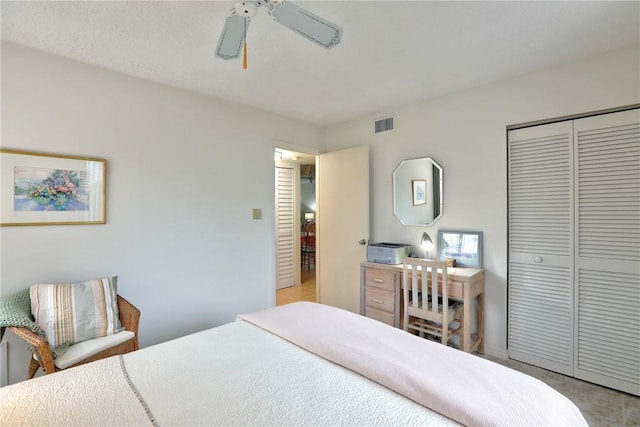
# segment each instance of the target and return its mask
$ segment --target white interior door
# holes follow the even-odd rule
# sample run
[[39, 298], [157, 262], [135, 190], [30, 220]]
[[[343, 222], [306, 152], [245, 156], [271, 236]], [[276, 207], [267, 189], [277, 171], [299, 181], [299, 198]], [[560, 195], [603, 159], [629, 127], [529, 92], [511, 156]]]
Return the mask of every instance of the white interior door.
[[296, 222], [295, 169], [291, 167], [284, 167], [278, 166], [276, 169], [276, 290], [295, 285], [296, 267], [299, 264], [297, 255], [299, 251], [295, 238]]
[[369, 239], [369, 148], [365, 146], [319, 155], [317, 163], [317, 192], [318, 218], [316, 231], [317, 237], [317, 256], [318, 260], [317, 277], [318, 301], [323, 304], [339, 307], [356, 313], [360, 313], [360, 262], [366, 259], [366, 246], [360, 243]]

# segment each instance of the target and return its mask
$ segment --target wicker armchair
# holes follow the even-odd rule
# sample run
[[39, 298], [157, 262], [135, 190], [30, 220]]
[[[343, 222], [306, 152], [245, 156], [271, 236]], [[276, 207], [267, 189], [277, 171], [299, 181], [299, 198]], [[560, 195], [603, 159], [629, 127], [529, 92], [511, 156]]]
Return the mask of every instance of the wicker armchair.
[[[134, 333], [134, 337], [126, 341], [101, 351], [92, 354], [78, 362], [64, 368], [65, 369], [108, 357], [134, 351], [139, 349], [138, 335], [138, 331], [140, 312], [135, 306], [119, 295], [118, 294], [117, 299], [120, 320], [122, 325], [126, 330]], [[61, 370], [56, 364], [47, 340], [26, 328], [12, 326], [7, 328], [13, 331], [16, 335], [28, 342], [34, 348], [34, 354], [32, 355], [28, 371], [28, 379], [33, 378], [39, 368], [43, 367], [45, 374], [50, 374]]]

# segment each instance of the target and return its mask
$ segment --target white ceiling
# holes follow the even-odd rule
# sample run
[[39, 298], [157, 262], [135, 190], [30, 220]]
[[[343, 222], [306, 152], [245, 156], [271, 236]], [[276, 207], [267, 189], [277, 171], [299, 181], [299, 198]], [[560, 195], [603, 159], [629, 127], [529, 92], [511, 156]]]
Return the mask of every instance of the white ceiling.
[[319, 47], [272, 20], [263, 8], [252, 21], [247, 38], [249, 69], [242, 70], [240, 60], [226, 61], [214, 57], [214, 50], [232, 1], [3, 1], [1, 5], [2, 39], [36, 48], [135, 76], [233, 101], [324, 126], [367, 115], [386, 115], [399, 106], [640, 43], [640, 1], [543, 2], [533, 1], [504, 2], [380, 1], [294, 1], [300, 6], [341, 26], [344, 31], [342, 42], [329, 51]]

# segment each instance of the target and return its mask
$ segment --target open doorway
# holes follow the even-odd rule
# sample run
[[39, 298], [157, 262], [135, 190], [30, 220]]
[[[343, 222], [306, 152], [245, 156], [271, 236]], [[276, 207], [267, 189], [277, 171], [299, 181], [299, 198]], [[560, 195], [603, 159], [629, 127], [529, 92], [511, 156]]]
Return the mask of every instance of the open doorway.
[[275, 180], [276, 260], [276, 306], [298, 301], [317, 301], [316, 279], [317, 261], [315, 254], [316, 191], [316, 159], [314, 155], [276, 148], [274, 153], [275, 163]]

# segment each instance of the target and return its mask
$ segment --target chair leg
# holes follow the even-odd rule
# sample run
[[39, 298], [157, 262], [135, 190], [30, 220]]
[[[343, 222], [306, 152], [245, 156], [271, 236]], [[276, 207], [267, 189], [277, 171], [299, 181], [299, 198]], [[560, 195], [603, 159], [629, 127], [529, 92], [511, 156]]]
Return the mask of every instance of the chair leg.
[[28, 379], [32, 379], [35, 375], [37, 371], [40, 367], [40, 365], [36, 359], [32, 356], [30, 362], [28, 370]]
[[[445, 323], [443, 323], [442, 326], [442, 344], [447, 345], [447, 343], [449, 340], [449, 324]], [[443, 321], [446, 322], [446, 319]]]

